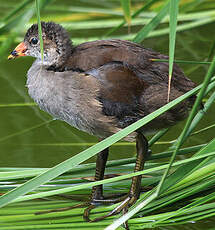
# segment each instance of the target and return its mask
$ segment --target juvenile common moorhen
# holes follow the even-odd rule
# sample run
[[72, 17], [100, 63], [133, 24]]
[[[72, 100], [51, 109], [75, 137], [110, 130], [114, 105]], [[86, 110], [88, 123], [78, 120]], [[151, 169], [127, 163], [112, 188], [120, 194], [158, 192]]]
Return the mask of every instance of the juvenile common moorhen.
[[[37, 24], [32, 25], [28, 30], [24, 38], [24, 41], [19, 44], [11, 54], [8, 59], [20, 56], [34, 56], [36, 60], [27, 73], [27, 85], [29, 94], [39, 106], [42, 110], [46, 111], [56, 118], [64, 121], [77, 128], [102, 139], [111, 135], [161, 107], [167, 103], [168, 79], [168, 63], [160, 62], [153, 62], [152, 59], [168, 59], [168, 57], [157, 52], [145, 48], [138, 44], [128, 41], [118, 40], [114, 39], [110, 40], [100, 40], [81, 44], [77, 46], [73, 46], [69, 36], [65, 29], [61, 26], [52, 22], [42, 22], [43, 39], [44, 47], [44, 61], [41, 60], [40, 45], [38, 34], [38, 28]], [[148, 150], [147, 141], [144, 135], [148, 134], [160, 129], [173, 125], [187, 116], [188, 112], [196, 97], [190, 97], [172, 109], [163, 114], [127, 137], [126, 140], [133, 141], [136, 139], [137, 158], [135, 167], [135, 171], [142, 170]], [[177, 65], [174, 65], [173, 77], [171, 88], [170, 100], [175, 99], [195, 87], [195, 83], [185, 77], [183, 73]], [[127, 196], [123, 198], [114, 201], [124, 200], [119, 206], [107, 215], [101, 218], [94, 219], [94, 221], [98, 220], [122, 211], [126, 212], [128, 207], [135, 203], [140, 194], [141, 175], [133, 178], [130, 190]], [[93, 187], [92, 192], [91, 205], [84, 211], [84, 218], [89, 221], [89, 211], [97, 204], [103, 202], [107, 202], [103, 196], [103, 190], [101, 185]], [[97, 155], [95, 180], [103, 180], [105, 167], [108, 155], [108, 148]]]

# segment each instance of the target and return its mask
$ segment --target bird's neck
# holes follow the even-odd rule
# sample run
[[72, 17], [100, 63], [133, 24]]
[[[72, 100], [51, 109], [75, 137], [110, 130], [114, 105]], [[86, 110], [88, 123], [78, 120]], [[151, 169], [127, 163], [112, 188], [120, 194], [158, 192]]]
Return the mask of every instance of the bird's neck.
[[48, 51], [50, 52], [48, 54], [44, 54], [44, 58], [43, 61], [40, 59], [39, 58], [38, 63], [40, 62], [41, 65], [45, 66], [46, 70], [50, 70], [56, 72], [62, 72], [68, 70], [69, 70], [66, 63], [67, 63], [71, 56], [71, 53], [72, 47], [67, 47], [69, 48], [65, 51], [66, 50], [62, 48], [62, 50], [59, 49], [58, 51], [54, 50], [53, 51], [53, 52]]
[[46, 57], [45, 54], [43, 59], [38, 57], [36, 61], [37, 65], [43, 66], [46, 70], [51, 71], [58, 72], [62, 72], [66, 70], [65, 65], [66, 67], [66, 61], [65, 57]]

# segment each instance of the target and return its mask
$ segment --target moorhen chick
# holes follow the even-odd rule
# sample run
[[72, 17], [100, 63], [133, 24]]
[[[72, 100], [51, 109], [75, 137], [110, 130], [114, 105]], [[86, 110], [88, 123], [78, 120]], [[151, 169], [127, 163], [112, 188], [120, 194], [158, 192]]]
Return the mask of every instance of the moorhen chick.
[[[38, 35], [38, 25], [34, 24], [28, 30], [22, 42], [12, 52], [9, 59], [21, 56], [31, 56], [37, 58], [27, 73], [27, 85], [29, 94], [39, 106], [43, 110], [47, 112], [56, 118], [62, 120], [79, 129], [102, 139], [111, 135], [140, 119], [161, 107], [167, 103], [168, 81], [168, 63], [162, 62], [153, 62], [152, 59], [168, 59], [168, 57], [157, 52], [145, 48], [138, 44], [128, 41], [114, 39], [110, 40], [100, 40], [81, 44], [77, 46], [73, 46], [69, 36], [65, 29], [61, 26], [52, 22], [41, 22], [44, 47], [44, 57], [41, 61], [40, 42]], [[194, 95], [131, 134], [125, 139], [129, 141], [136, 141], [137, 161], [136, 159], [135, 171], [143, 170], [143, 166], [145, 161], [148, 150], [146, 135], [163, 128], [171, 126], [186, 117], [195, 99]], [[132, 177], [132, 182], [130, 190], [127, 196], [122, 198], [106, 200], [103, 196], [103, 192], [102, 185], [96, 186], [92, 188], [92, 198], [89, 206], [84, 213], [84, 218], [89, 221], [89, 212], [97, 204], [108, 201], [112, 202], [123, 201], [120, 205], [107, 215], [93, 220], [95, 221], [117, 213], [121, 211], [126, 212], [128, 207], [135, 203], [140, 194], [141, 176]], [[170, 100], [173, 100], [195, 87], [195, 83], [185, 77], [183, 73], [177, 65], [174, 65], [173, 75], [171, 89]], [[108, 148], [98, 154], [96, 166], [95, 180], [100, 180], [104, 178], [104, 172], [108, 154]]]

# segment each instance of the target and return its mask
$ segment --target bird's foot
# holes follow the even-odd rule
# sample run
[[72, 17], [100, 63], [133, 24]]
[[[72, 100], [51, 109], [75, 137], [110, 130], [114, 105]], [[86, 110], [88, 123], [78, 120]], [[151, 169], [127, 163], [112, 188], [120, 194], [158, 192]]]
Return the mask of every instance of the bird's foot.
[[[105, 200], [92, 200], [91, 204], [87, 207], [84, 211], [83, 217], [85, 221], [90, 222], [95, 222], [100, 221], [106, 218], [120, 213], [121, 212], [124, 214], [128, 212], [128, 208], [132, 206], [137, 200], [138, 197], [133, 195], [128, 194], [130, 195], [125, 195], [121, 197], [115, 199]], [[91, 210], [97, 207], [98, 203], [100, 204], [103, 203], [103, 204], [108, 203], [116, 203], [120, 202], [121, 200], [121, 203], [115, 208], [111, 211], [105, 215], [92, 219], [90, 218], [90, 214]], [[124, 224], [125, 229], [129, 229], [127, 222]]]

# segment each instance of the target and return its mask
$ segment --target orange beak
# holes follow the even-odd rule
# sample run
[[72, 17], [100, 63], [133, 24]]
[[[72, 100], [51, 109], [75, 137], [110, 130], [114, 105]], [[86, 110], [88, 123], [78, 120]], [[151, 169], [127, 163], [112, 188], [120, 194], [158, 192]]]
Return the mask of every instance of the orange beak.
[[25, 52], [27, 49], [27, 48], [24, 42], [21, 42], [11, 53], [8, 57], [9, 61], [11, 59], [13, 59], [20, 56], [25, 56]]

